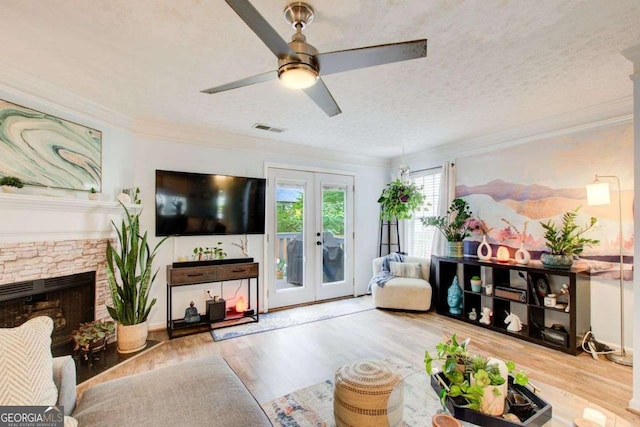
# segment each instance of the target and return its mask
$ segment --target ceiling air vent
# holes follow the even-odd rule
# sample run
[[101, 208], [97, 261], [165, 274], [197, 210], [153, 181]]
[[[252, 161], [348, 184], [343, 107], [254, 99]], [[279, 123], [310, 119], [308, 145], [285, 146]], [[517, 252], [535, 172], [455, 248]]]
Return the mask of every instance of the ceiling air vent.
[[273, 132], [277, 133], [281, 133], [286, 131], [286, 129], [273, 127], [263, 124], [257, 123], [253, 125], [253, 128], [261, 130]]

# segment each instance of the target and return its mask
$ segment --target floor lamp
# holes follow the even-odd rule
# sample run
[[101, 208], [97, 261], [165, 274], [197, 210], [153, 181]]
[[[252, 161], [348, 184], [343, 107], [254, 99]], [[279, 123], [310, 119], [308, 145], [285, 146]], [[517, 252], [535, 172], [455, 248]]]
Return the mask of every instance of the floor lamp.
[[628, 366], [633, 366], [632, 356], [626, 353], [624, 342], [625, 333], [624, 332], [624, 287], [623, 264], [623, 243], [622, 220], [622, 210], [620, 184], [619, 177], [611, 175], [595, 175], [594, 183], [587, 185], [587, 201], [589, 205], [606, 205], [611, 203], [610, 196], [610, 188], [609, 183], [600, 181], [601, 178], [612, 179], [616, 181], [618, 194], [618, 212], [619, 216], [618, 221], [619, 228], [618, 235], [620, 245], [619, 250], [619, 267], [620, 317], [620, 328], [621, 332], [620, 345], [620, 352], [607, 353], [606, 358], [616, 363]]

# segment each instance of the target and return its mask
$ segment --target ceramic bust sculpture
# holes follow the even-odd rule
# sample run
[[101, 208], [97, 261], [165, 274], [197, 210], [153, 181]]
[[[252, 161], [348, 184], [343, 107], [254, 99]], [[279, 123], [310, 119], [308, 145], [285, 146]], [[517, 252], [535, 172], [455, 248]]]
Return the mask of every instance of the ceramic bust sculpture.
[[457, 276], [455, 276], [453, 281], [451, 285], [448, 290], [448, 296], [447, 300], [449, 307], [449, 312], [452, 314], [458, 315], [462, 313], [462, 291], [459, 285]]

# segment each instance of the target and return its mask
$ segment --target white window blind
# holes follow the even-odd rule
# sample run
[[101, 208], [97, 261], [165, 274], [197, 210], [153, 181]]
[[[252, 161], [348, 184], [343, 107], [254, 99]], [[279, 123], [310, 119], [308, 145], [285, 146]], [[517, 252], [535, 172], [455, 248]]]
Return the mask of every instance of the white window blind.
[[425, 197], [424, 210], [416, 212], [413, 219], [409, 221], [409, 246], [409, 255], [431, 258], [432, 245], [434, 234], [439, 231], [434, 227], [424, 227], [419, 219], [422, 216], [433, 216], [437, 215], [441, 173], [441, 168], [435, 168], [411, 173], [411, 181], [418, 186], [422, 186], [422, 192]]

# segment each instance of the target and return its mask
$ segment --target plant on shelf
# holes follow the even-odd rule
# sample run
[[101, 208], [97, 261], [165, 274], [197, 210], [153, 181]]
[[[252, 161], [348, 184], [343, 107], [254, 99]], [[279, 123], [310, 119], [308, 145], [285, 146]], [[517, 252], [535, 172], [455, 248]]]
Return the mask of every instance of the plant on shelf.
[[[444, 408], [447, 398], [456, 398], [463, 399], [462, 407], [493, 415], [501, 415], [504, 411], [504, 401], [507, 395], [507, 375], [515, 371], [515, 364], [511, 362], [503, 362], [496, 359], [489, 359], [480, 355], [472, 355], [467, 349], [468, 339], [459, 344], [455, 334], [449, 340], [436, 344], [436, 357], [432, 357], [428, 351], [425, 352], [425, 367], [428, 375], [434, 375], [432, 363], [436, 360], [444, 360], [442, 371], [446, 381], [437, 375], [438, 380], [443, 387], [440, 393], [441, 402]], [[524, 370], [513, 374], [515, 384], [524, 385], [528, 383], [528, 378]]]
[[466, 201], [460, 198], [456, 198], [452, 202], [445, 216], [422, 217], [420, 220], [424, 226], [434, 226], [442, 233], [448, 242], [447, 249], [447, 255], [454, 257], [463, 257], [463, 246], [462, 242], [464, 238], [470, 235], [471, 231], [468, 221], [472, 214]]
[[425, 195], [421, 192], [422, 188], [410, 182], [408, 183], [398, 179], [386, 185], [377, 201], [381, 207], [380, 219], [390, 221], [394, 219], [401, 220], [411, 218], [414, 211], [423, 206], [425, 199]]
[[112, 302], [112, 306], [107, 306], [108, 312], [117, 323], [118, 351], [122, 353], [135, 352], [145, 347], [148, 331], [146, 322], [150, 311], [156, 302], [156, 297], [149, 301], [149, 293], [158, 271], [153, 272], [153, 262], [159, 248], [168, 236], [159, 241], [152, 249], [149, 244], [147, 231], [142, 233], [140, 227], [140, 212], [132, 213], [121, 203], [125, 214], [119, 227], [112, 221], [118, 240], [118, 249], [109, 241], [107, 242], [106, 259], [107, 263], [106, 270]]
[[583, 226], [577, 226], [576, 221], [580, 206], [572, 210], [564, 213], [562, 217], [562, 223], [560, 229], [550, 219], [546, 222], [539, 222], [545, 231], [544, 237], [546, 245], [549, 249], [551, 253], [542, 253], [541, 260], [544, 265], [557, 268], [568, 268], [572, 265], [573, 259], [581, 254], [585, 247], [593, 246], [599, 244], [599, 240], [583, 237], [583, 234], [593, 228], [597, 222], [596, 217], [590, 217], [589, 223]]
[[74, 351], [81, 351], [85, 353], [85, 360], [87, 357], [86, 353], [90, 351], [93, 348], [101, 347], [105, 344], [107, 339], [115, 332], [115, 325], [113, 321], [104, 322], [99, 320], [90, 322], [82, 323], [79, 325], [78, 329], [73, 331], [72, 334], [75, 344]]
[[217, 242], [217, 245], [213, 247], [209, 248], [208, 249], [212, 257], [212, 259], [220, 260], [224, 259], [227, 255], [227, 253], [220, 247], [218, 245], [222, 245], [222, 242]]
[[14, 187], [15, 188], [22, 188], [24, 187], [24, 183], [19, 178], [11, 176], [7, 176], [0, 178], [0, 185], [3, 189], [4, 192], [13, 192]]
[[460, 242], [466, 237], [470, 235], [471, 230], [467, 221], [472, 215], [469, 207], [466, 201], [460, 198], [456, 198], [452, 202], [445, 216], [422, 217], [420, 220], [424, 226], [434, 226], [442, 233], [449, 242]]

